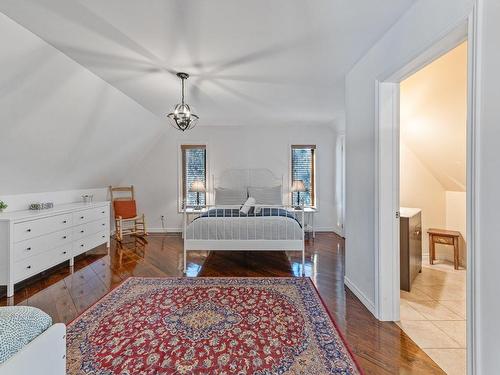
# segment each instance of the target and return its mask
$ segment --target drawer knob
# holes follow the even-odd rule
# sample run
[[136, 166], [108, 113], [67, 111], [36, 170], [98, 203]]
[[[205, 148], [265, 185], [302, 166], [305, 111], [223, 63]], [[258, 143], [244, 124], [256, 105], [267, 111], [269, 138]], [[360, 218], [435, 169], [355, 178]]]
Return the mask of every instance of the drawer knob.
[[29, 251], [33, 248], [30, 247], [27, 247], [26, 250]]
[[82, 247], [84, 247], [84, 244], [79, 245]]
[[105, 226], [107, 224], [103, 223], [102, 222], [102, 226]]
[[103, 215], [105, 212], [106, 211], [102, 211]]
[[29, 228], [28, 227], [27, 232], [31, 232], [31, 229]]
[[67, 254], [67, 251], [64, 251], [63, 254]]
[[102, 235], [102, 238], [105, 238], [105, 235]]
[[84, 233], [84, 230], [81, 230], [80, 233]]
[[81, 216], [80, 219], [84, 219], [84, 216]]
[[61, 238], [65, 239], [68, 237], [66, 236], [64, 236]]
[[67, 220], [65, 220], [64, 219], [63, 224], [66, 224], [67, 222]]
[[31, 269], [31, 265], [29, 265], [28, 264], [27, 269]]

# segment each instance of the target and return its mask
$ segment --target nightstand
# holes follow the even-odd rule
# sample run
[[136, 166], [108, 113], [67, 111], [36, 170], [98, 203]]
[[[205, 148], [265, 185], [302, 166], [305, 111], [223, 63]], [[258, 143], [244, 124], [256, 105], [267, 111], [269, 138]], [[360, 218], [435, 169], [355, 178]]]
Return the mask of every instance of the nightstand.
[[185, 219], [184, 224], [184, 228], [182, 232], [182, 237], [184, 237], [184, 231], [189, 223], [191, 223], [190, 216], [192, 216], [196, 217], [208, 211], [208, 207], [200, 207], [198, 208], [190, 207], [185, 209], [186, 213], [186, 214], [184, 218]]
[[[306, 232], [308, 232], [312, 233], [312, 238], [314, 239], [315, 238], [315, 234], [314, 217], [317, 212], [317, 208], [311, 207], [304, 207], [303, 209], [304, 213], [305, 229]], [[300, 212], [303, 210], [297, 209], [293, 209], [293, 212]], [[300, 214], [298, 218], [299, 220], [300, 218]]]

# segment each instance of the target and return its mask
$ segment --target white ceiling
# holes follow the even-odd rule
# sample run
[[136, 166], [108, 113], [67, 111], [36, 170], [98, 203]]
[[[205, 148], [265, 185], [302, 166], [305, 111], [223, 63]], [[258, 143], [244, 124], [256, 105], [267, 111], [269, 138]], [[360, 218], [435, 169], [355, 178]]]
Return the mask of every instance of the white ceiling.
[[201, 117], [200, 125], [229, 125], [317, 123], [330, 124], [343, 115], [344, 107], [344, 77], [350, 68], [383, 34], [414, 1], [410, 0], [254, 0], [250, 1], [220, 0], [201, 1], [193, 0], [84, 0], [0, 0], [0, 11], [44, 39], [155, 114], [163, 116], [179, 101], [179, 82], [173, 73], [184, 70], [193, 76], [188, 83], [187, 100]]

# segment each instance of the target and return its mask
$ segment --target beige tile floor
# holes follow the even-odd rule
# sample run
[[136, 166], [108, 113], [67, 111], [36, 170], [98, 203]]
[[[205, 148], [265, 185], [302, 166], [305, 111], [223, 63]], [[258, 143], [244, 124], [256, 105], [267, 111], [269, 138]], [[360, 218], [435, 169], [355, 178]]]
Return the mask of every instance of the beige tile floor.
[[466, 369], [466, 273], [464, 269], [454, 270], [452, 262], [439, 261], [431, 266], [428, 262], [428, 258], [424, 257], [422, 273], [418, 275], [413, 284], [411, 292], [401, 291], [400, 320], [398, 324], [407, 335], [435, 361], [448, 375], [466, 375]]

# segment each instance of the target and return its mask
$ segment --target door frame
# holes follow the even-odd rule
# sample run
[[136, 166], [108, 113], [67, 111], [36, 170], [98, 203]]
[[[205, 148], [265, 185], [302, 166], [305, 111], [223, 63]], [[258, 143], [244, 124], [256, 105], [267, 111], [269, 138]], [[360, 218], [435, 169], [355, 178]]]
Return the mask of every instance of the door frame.
[[399, 184], [399, 105], [399, 88], [400, 82], [466, 40], [468, 44], [467, 68], [468, 72], [467, 99], [467, 210], [467, 338], [467, 364], [468, 374], [475, 374], [476, 342], [475, 334], [476, 330], [475, 300], [473, 292], [475, 285], [474, 270], [475, 266], [474, 257], [477, 242], [475, 235], [478, 226], [476, 218], [477, 184], [476, 164], [478, 147], [476, 133], [479, 106], [476, 100], [476, 78], [478, 74], [477, 53], [477, 7], [474, 5], [472, 12], [464, 19], [413, 58], [406, 66], [383, 75], [376, 82], [376, 104], [375, 145], [376, 149], [375, 168], [375, 285], [375, 311], [378, 319], [386, 321], [399, 321], [400, 294], [399, 233]]

